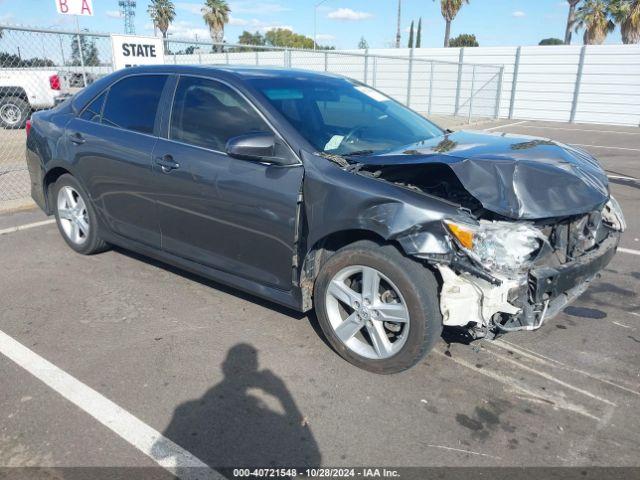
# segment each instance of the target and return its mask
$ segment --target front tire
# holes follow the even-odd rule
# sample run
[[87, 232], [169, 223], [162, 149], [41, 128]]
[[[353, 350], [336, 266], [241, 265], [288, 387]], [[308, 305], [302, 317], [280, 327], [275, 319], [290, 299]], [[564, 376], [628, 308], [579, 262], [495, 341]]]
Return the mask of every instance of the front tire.
[[314, 305], [321, 328], [332, 347], [345, 359], [356, 366], [375, 373], [384, 374], [396, 373], [414, 366], [430, 351], [442, 332], [442, 320], [439, 306], [437, 281], [431, 271], [419, 263], [404, 256], [392, 245], [379, 245], [371, 241], [360, 241], [341, 249], [327, 260], [316, 279], [314, 290]]
[[28, 102], [19, 97], [10, 96], [0, 98], [0, 125], [6, 129], [20, 129], [25, 128], [26, 124], [31, 112], [31, 108]]
[[75, 178], [69, 174], [64, 174], [58, 178], [51, 190], [51, 200], [54, 206], [54, 211], [58, 228], [65, 242], [75, 251], [81, 254], [89, 255], [103, 251], [107, 249], [107, 245], [98, 235], [98, 224], [96, 214], [88, 196]]

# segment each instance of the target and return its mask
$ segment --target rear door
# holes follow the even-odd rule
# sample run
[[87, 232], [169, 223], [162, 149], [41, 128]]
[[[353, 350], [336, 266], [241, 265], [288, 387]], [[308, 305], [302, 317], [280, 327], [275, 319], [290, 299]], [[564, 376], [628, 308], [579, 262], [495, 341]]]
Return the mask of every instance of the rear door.
[[67, 125], [67, 141], [76, 171], [102, 217], [112, 231], [120, 235], [160, 249], [160, 232], [156, 207], [151, 195], [150, 182], [152, 171], [151, 155], [158, 138], [159, 121], [158, 116], [159, 104], [168, 76], [157, 74], [142, 74], [122, 78], [98, 97], [78, 116]]
[[[252, 132], [272, 132], [271, 128], [247, 99], [230, 86], [209, 78], [180, 76], [176, 90], [167, 129], [167, 138], [159, 139], [154, 151], [154, 192], [157, 199], [163, 249], [173, 254], [231, 273], [285, 290], [291, 290], [293, 248], [295, 233], [298, 198], [304, 170], [300, 164], [284, 167], [231, 158], [224, 151], [228, 138]], [[283, 155], [294, 155], [282, 140], [278, 138], [278, 147]]]

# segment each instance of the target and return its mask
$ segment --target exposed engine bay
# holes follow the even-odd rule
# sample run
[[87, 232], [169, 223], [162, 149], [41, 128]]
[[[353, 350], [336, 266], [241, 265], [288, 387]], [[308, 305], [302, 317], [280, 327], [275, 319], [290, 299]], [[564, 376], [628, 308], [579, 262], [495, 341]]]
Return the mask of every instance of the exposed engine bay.
[[398, 186], [456, 203], [469, 215], [469, 223], [444, 221], [450, 236], [453, 252], [451, 258], [429, 259], [429, 263], [439, 271], [442, 282], [440, 302], [444, 325], [467, 327], [472, 336], [492, 338], [505, 332], [536, 329], [585, 291], [601, 269], [606, 266], [615, 253], [620, 233], [626, 228], [623, 215], [615, 199], [611, 198], [603, 207], [584, 214], [538, 220], [513, 220], [484, 208], [483, 203], [467, 191], [452, 169], [446, 164], [435, 163], [427, 165], [404, 165], [360, 166], [359, 173], [390, 182]]

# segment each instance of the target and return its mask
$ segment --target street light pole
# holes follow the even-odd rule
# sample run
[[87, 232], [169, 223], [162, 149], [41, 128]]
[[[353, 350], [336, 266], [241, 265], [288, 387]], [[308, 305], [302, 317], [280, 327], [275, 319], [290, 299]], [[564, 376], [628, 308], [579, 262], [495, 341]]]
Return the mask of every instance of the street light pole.
[[314, 5], [314, 36], [313, 38], [314, 42], [313, 49], [316, 50], [317, 40], [317, 10], [319, 6], [327, 1], [328, 0], [321, 0]]

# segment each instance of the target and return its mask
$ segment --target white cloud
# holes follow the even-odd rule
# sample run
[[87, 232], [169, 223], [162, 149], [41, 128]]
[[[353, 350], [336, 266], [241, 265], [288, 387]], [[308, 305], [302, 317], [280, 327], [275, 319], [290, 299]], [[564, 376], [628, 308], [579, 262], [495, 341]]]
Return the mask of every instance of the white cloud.
[[11, 13], [8, 13], [0, 15], [0, 23], [11, 23], [14, 19], [14, 15]]
[[229, 18], [229, 25], [234, 26], [246, 26], [250, 24], [250, 21], [249, 21], [245, 19], [235, 17], [230, 15]]
[[526, 16], [525, 12], [521, 11], [517, 10], [519, 11], [514, 11], [512, 14], [513, 17], [524, 17]]
[[201, 15], [201, 10], [203, 6], [202, 4], [189, 3], [185, 2], [177, 2], [175, 5], [177, 10], [183, 10], [196, 15]]
[[318, 34], [317, 37], [317, 41], [329, 41], [334, 40], [337, 38], [333, 35], [329, 34]]
[[339, 9], [332, 11], [328, 13], [327, 17], [334, 20], [355, 21], [359, 21], [368, 19], [374, 17], [371, 13], [359, 11], [355, 11], [349, 8], [339, 8]]
[[292, 10], [278, 3], [271, 2], [249, 1], [237, 1], [231, 3], [230, 6], [231, 12], [238, 13], [245, 13], [257, 15], [267, 15], [280, 13]]
[[109, 10], [105, 12], [106, 16], [110, 18], [118, 19], [122, 18], [121, 12], [117, 10]]

